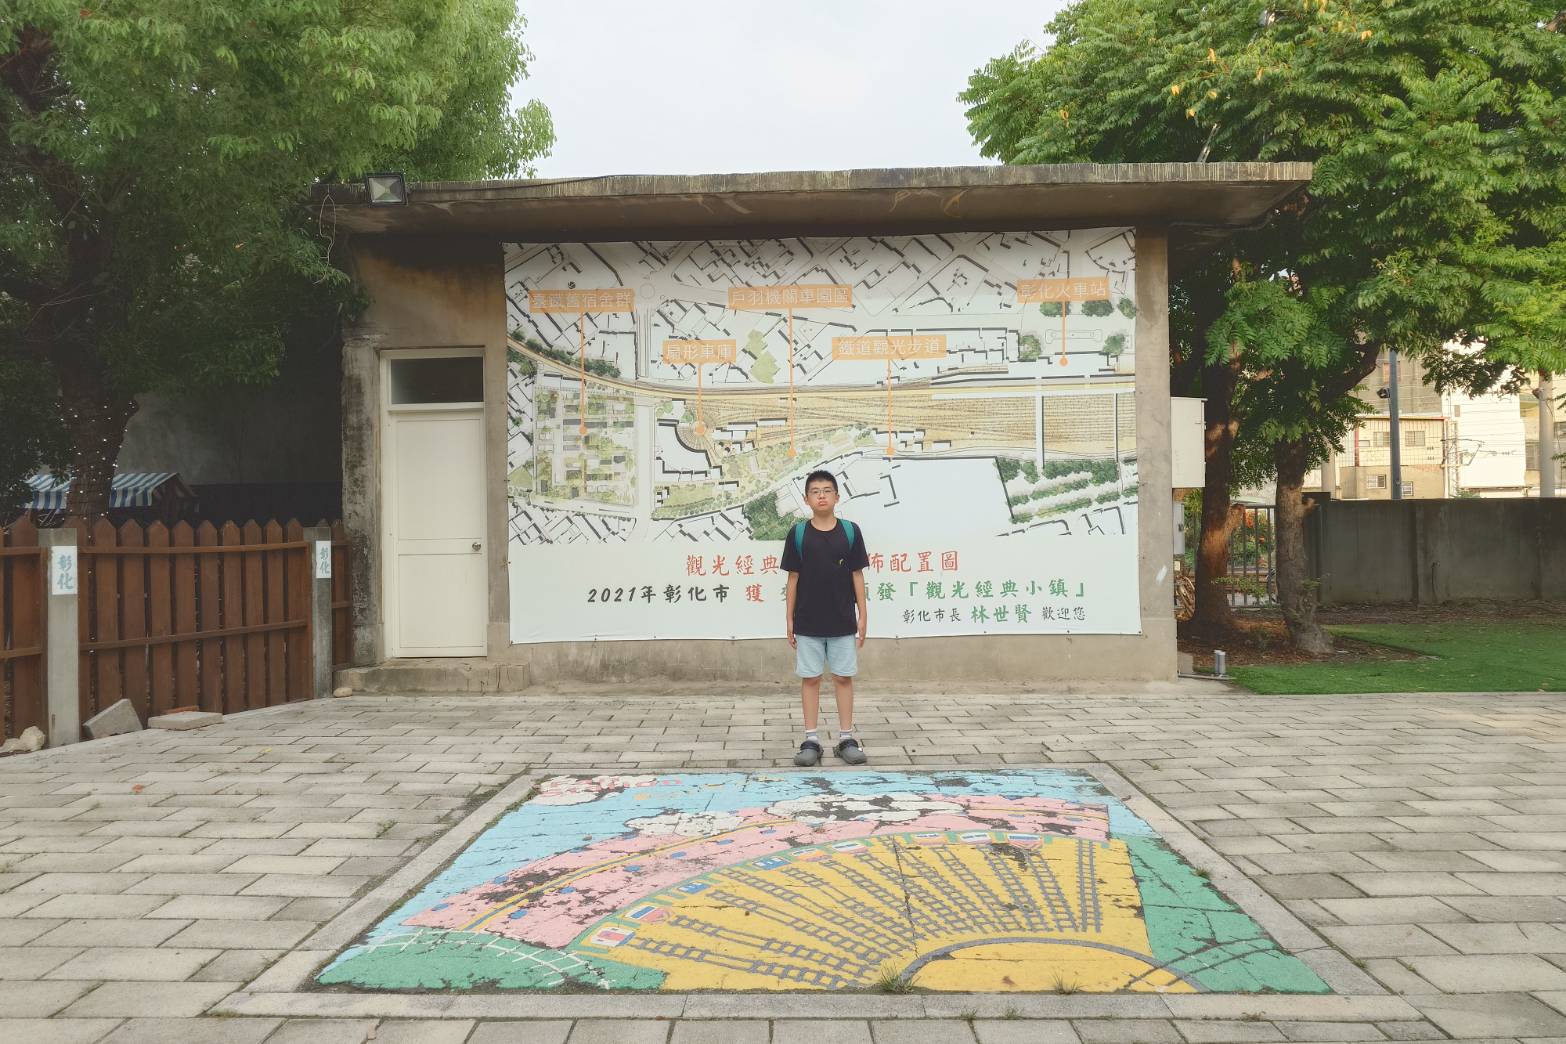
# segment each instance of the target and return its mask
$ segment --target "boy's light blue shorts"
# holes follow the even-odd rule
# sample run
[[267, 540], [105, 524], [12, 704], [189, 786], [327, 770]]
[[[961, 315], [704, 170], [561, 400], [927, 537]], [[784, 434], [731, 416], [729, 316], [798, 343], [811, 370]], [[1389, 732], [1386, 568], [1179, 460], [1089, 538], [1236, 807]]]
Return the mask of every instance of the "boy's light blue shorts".
[[857, 635], [849, 635], [830, 637], [820, 637], [796, 635], [796, 674], [804, 679], [820, 677], [827, 668], [834, 676], [847, 678], [852, 677], [857, 673]]

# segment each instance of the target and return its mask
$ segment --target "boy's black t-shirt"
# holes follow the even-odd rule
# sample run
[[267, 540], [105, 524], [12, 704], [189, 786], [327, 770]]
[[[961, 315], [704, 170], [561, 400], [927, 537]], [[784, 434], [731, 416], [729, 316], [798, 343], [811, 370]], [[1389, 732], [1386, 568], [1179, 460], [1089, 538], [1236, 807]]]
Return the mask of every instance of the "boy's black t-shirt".
[[856, 537], [851, 548], [841, 520], [831, 531], [820, 531], [808, 521], [804, 524], [802, 557], [796, 550], [792, 526], [786, 536], [781, 569], [799, 574], [793, 623], [795, 634], [813, 637], [834, 637], [857, 634], [857, 624], [853, 573], [869, 566], [863, 529], [856, 525]]

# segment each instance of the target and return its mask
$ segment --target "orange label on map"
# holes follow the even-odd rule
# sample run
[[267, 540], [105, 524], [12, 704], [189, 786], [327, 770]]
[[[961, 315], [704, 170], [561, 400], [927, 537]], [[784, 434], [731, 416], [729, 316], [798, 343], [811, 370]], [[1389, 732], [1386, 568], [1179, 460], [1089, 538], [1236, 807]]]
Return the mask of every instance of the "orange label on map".
[[1019, 279], [1016, 285], [1018, 303], [1070, 302], [1108, 299], [1109, 293], [1107, 276], [1055, 279]]
[[734, 363], [737, 355], [737, 342], [733, 340], [691, 340], [667, 340], [663, 343], [662, 356], [665, 363], [673, 365]]
[[852, 308], [852, 291], [850, 286], [834, 284], [796, 284], [790, 285], [759, 287], [733, 287], [728, 290], [728, 308], [735, 310], [762, 310], [778, 308]]
[[832, 342], [832, 356], [834, 360], [931, 359], [945, 358], [948, 354], [946, 335], [891, 335], [887, 336], [867, 336], [833, 337]]
[[635, 308], [633, 288], [612, 287], [597, 289], [538, 289], [529, 291], [529, 311], [536, 313], [573, 313], [630, 312]]

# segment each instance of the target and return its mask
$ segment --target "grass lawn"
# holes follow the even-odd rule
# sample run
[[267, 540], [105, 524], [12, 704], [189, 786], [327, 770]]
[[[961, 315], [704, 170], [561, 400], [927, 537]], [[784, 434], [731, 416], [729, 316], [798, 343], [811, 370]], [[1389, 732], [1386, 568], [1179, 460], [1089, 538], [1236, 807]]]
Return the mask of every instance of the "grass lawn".
[[1358, 662], [1234, 667], [1230, 673], [1244, 686], [1262, 694], [1372, 693], [1376, 692], [1566, 691], [1566, 621], [1534, 618], [1402, 623], [1368, 623], [1331, 626], [1329, 630], [1336, 635], [1425, 654], [1419, 658], [1372, 660]]

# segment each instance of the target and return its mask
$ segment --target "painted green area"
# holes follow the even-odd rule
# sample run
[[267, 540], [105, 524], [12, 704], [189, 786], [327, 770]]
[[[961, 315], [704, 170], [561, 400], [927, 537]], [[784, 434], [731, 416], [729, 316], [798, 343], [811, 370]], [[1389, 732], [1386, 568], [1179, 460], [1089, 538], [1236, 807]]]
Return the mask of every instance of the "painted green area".
[[1312, 694], [1397, 692], [1566, 691], [1566, 617], [1551, 619], [1510, 619], [1445, 621], [1433, 623], [1335, 625], [1329, 629], [1337, 635], [1424, 654], [1426, 658], [1349, 663], [1235, 667], [1231, 672], [1242, 685], [1263, 694]]
[[486, 933], [415, 929], [350, 949], [317, 978], [324, 985], [373, 983], [376, 989], [481, 989], [486, 988], [551, 989], [576, 986], [598, 989], [657, 989], [663, 973], [584, 955], [545, 949]]
[[1160, 840], [1142, 837], [1126, 839], [1141, 894], [1143, 914], [1152, 950], [1173, 968], [1210, 991], [1221, 992], [1262, 992], [1327, 993], [1331, 989], [1299, 959], [1282, 951], [1251, 918], [1241, 912]]

